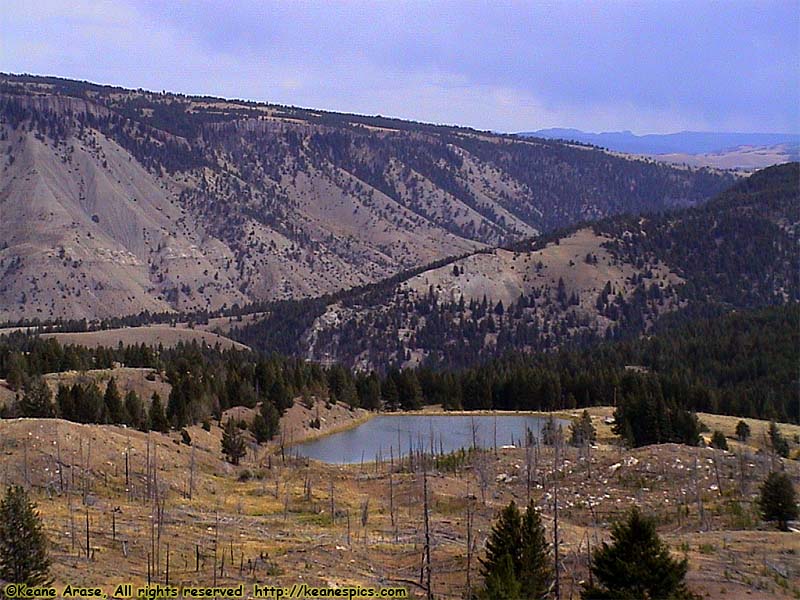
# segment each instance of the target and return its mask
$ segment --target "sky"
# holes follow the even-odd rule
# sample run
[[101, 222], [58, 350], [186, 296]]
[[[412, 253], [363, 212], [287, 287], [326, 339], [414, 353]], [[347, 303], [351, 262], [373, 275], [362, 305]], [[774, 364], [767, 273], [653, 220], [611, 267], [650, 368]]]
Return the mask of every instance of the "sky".
[[631, 130], [637, 133], [663, 133], [677, 131], [800, 132], [800, 0], [728, 0], [721, 2], [698, 0], [515, 1], [291, 0], [112, 0], [4, 0], [0, 16], [0, 71], [58, 76], [137, 88], [238, 98], [355, 113], [375, 114], [507, 132], [528, 131], [550, 127], [572, 127], [589, 131]]

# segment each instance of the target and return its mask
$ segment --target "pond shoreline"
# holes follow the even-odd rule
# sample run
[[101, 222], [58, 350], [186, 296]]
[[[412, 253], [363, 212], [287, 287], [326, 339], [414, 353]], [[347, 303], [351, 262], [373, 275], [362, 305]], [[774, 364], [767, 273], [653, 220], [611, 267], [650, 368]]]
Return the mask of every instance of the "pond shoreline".
[[[551, 413], [535, 411], [453, 411], [422, 409], [424, 410], [372, 413], [363, 412], [348, 422], [303, 439], [293, 439], [283, 447], [292, 449], [292, 454], [325, 463], [343, 465], [365, 462], [372, 462], [372, 458], [391, 454], [393, 447], [397, 450], [396, 456], [406, 456], [417, 444], [413, 440], [426, 438], [431, 435], [438, 439], [437, 444], [443, 454], [474, 446], [477, 432], [478, 445], [485, 448], [514, 446], [518, 447], [522, 444], [528, 430], [539, 436], [549, 417], [555, 417], [565, 428], [576, 415], [559, 411]], [[397, 420], [397, 447], [394, 441], [395, 431], [393, 422]], [[340, 435], [339, 440], [325, 441], [335, 435]], [[477, 425], [472, 425], [469, 419], [474, 419]]]
[[[579, 415], [563, 409], [551, 412], [545, 411], [515, 410], [494, 410], [490, 409], [472, 410], [447, 410], [434, 406], [410, 411], [367, 411], [363, 409], [354, 409], [363, 412], [346, 423], [305, 435], [293, 438], [283, 446], [287, 449], [356, 428], [377, 417], [388, 416], [395, 417], [414, 416], [525, 416], [546, 417], [551, 415], [564, 420], [574, 421]], [[279, 448], [279, 444], [276, 440], [276, 448]]]

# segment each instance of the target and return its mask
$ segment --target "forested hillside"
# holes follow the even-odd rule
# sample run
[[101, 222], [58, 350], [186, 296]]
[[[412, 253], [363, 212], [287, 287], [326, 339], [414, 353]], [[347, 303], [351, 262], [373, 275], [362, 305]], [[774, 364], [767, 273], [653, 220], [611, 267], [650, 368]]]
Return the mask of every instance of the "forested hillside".
[[[310, 406], [314, 401], [337, 402], [373, 410], [415, 409], [425, 404], [439, 404], [448, 409], [552, 410], [600, 405], [621, 407], [620, 428], [626, 415], [639, 421], [631, 427], [653, 426], [650, 441], [695, 441], [698, 431], [687, 413], [697, 411], [799, 422], [797, 352], [800, 347], [800, 305], [794, 305], [713, 315], [681, 323], [665, 323], [654, 336], [625, 341], [607, 342], [590, 348], [533, 354], [514, 352], [475, 368], [457, 370], [391, 369], [386, 373], [354, 372], [339, 365], [328, 367], [297, 359], [278, 357], [265, 358], [248, 351], [214, 349], [187, 343], [158, 351], [142, 346], [92, 349], [60, 345], [55, 341], [19, 333], [0, 338], [0, 376], [16, 395], [17, 400], [8, 402], [0, 415], [59, 416], [80, 422], [125, 423], [140, 428], [169, 426], [178, 428], [217, 416], [231, 406], [261, 407], [260, 414], [274, 427], [275, 419], [298, 397]], [[147, 367], [161, 373], [172, 388], [168, 397], [160, 399], [156, 414], [152, 416], [152, 398], [125, 398], [130, 407], [86, 377], [52, 397], [41, 387], [41, 374], [112, 367], [114, 362], [131, 367]]]
[[216, 311], [257, 301], [316, 296], [372, 282], [440, 259], [526, 238], [580, 221], [626, 212], [639, 213], [701, 203], [731, 184], [733, 176], [707, 170], [677, 169], [645, 160], [632, 160], [589, 147], [441, 126], [240, 101], [123, 89], [55, 78], [5, 75], [0, 77], [0, 208], [0, 320], [115, 317], [147, 311]]
[[515, 350], [536, 351], [637, 336], [672, 312], [685, 319], [704, 314], [712, 307], [727, 309], [791, 304], [800, 301], [800, 259], [798, 243], [800, 169], [796, 163], [767, 169], [738, 184], [703, 207], [644, 217], [617, 217], [504, 249], [480, 252], [386, 284], [335, 297], [273, 307], [265, 319], [237, 329], [233, 334], [249, 345], [367, 369], [400, 366], [461, 367]]

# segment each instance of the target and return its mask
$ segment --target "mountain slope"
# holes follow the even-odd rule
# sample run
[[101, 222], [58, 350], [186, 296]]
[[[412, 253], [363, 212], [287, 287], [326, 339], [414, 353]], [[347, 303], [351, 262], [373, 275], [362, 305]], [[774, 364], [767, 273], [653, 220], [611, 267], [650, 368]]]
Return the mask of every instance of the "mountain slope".
[[602, 151], [544, 140], [526, 140], [471, 130], [238, 101], [129, 90], [54, 78], [4, 75], [0, 77], [0, 240], [0, 320], [22, 318], [94, 318], [150, 311], [212, 310], [259, 300], [313, 296], [364, 284], [447, 257], [525, 238], [583, 220], [625, 212], [655, 211], [704, 201], [731, 183], [732, 177], [704, 170], [675, 169], [645, 161], [627, 160]]
[[[483, 251], [363, 293], [355, 293], [297, 308], [278, 306], [265, 321], [247, 326], [232, 334], [248, 344], [369, 369], [389, 364], [462, 366], [512, 350], [545, 350], [572, 342], [579, 344], [642, 333], [668, 313], [702, 314], [706, 307], [747, 308], [800, 302], [800, 267], [797, 250], [800, 237], [800, 165], [795, 163], [760, 171], [703, 206], [650, 217], [617, 217], [552, 236], [550, 240], [521, 243], [507, 249]], [[280, 340], [269, 334], [272, 328], [280, 332]]]

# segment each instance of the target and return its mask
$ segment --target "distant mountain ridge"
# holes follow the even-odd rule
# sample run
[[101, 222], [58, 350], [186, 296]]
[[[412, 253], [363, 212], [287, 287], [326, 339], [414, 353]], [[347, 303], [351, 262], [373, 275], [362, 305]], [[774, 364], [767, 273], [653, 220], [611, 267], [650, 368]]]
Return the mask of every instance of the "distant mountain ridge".
[[126, 89], [52, 77], [0, 75], [0, 320], [115, 317], [143, 312], [208, 311], [259, 301], [317, 296], [373, 282], [446, 258], [531, 237], [579, 222], [621, 213], [653, 212], [702, 203], [735, 181], [732, 176], [704, 169], [677, 168], [542, 139], [530, 140], [468, 129], [235, 100]]
[[685, 131], [667, 134], [652, 134], [636, 135], [629, 131], [604, 132], [596, 133], [567, 128], [550, 128], [529, 132], [521, 132], [521, 136], [581, 142], [625, 153], [650, 155], [673, 154], [700, 154], [715, 153], [743, 146], [767, 147], [786, 144], [794, 146], [800, 145], [800, 134], [768, 133], [703, 132]]

